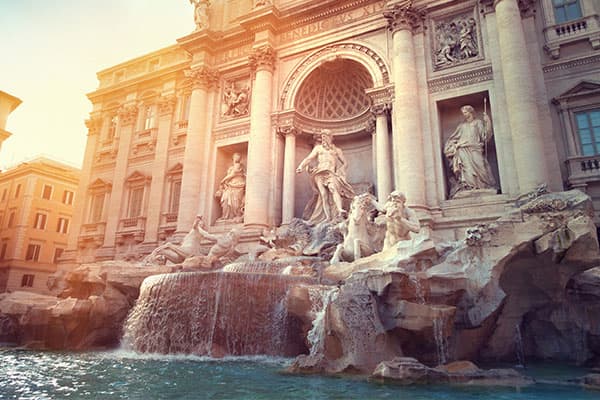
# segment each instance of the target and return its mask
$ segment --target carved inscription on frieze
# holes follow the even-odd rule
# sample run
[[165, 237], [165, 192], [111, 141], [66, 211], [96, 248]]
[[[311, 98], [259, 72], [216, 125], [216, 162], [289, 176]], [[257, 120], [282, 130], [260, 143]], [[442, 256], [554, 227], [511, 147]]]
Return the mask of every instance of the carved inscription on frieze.
[[380, 14], [385, 7], [386, 1], [380, 1], [375, 3], [366, 5], [358, 8], [333, 14], [329, 17], [307, 23], [303, 25], [281, 33], [279, 40], [280, 43], [285, 43], [300, 39], [305, 37], [310, 36], [339, 27], [347, 25], [353, 22], [370, 16], [376, 14]]

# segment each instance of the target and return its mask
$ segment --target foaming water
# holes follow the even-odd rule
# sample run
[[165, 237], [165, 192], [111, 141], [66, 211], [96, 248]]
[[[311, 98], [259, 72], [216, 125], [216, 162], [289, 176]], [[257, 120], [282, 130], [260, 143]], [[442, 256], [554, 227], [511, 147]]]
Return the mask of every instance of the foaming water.
[[12, 349], [0, 349], [0, 399], [224, 399], [303, 399], [363, 399], [460, 400], [482, 399], [515, 400], [590, 400], [598, 398], [598, 392], [587, 392], [574, 386], [540, 385], [525, 388], [455, 387], [437, 385], [407, 386], [376, 384], [364, 380], [282, 374], [282, 369], [289, 363], [289, 359], [259, 356], [253, 357], [228, 357], [216, 359], [202, 356], [139, 354], [127, 351], [73, 353], [55, 352], [40, 352]]

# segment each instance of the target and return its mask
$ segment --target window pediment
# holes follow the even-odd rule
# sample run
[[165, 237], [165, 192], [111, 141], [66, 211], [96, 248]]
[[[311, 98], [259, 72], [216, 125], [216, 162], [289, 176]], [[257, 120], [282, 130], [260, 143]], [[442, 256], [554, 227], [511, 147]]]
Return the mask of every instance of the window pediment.
[[125, 181], [126, 185], [131, 186], [143, 185], [148, 183], [151, 181], [151, 177], [144, 174], [138, 171], [134, 171]]
[[600, 82], [588, 81], [582, 81], [576, 85], [562, 94], [556, 97], [555, 100], [559, 102], [570, 99], [576, 97], [594, 95], [600, 95]]
[[112, 188], [112, 184], [99, 178], [98, 178], [88, 186], [88, 190], [90, 191], [101, 192], [110, 192]]

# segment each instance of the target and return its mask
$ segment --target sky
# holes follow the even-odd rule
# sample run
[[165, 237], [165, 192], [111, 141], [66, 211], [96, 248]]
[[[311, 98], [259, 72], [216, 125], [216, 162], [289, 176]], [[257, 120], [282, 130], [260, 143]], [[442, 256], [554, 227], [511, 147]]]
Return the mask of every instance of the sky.
[[193, 7], [188, 0], [0, 0], [0, 89], [21, 99], [23, 103], [8, 117], [6, 128], [13, 135], [3, 143], [0, 152], [0, 169], [5, 169], [26, 160], [42, 155], [80, 167], [83, 160], [87, 131], [84, 122], [89, 116], [91, 104], [85, 95], [98, 88], [97, 71], [176, 43], [176, 39], [191, 33], [194, 29]]

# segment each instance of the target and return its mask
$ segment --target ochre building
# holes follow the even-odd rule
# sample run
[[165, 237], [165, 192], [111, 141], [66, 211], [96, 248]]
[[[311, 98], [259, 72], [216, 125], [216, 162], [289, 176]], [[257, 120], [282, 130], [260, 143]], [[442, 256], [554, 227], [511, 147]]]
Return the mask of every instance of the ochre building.
[[[356, 193], [371, 190], [382, 202], [393, 190], [403, 191], [429, 236], [441, 239], [457, 239], [463, 236], [465, 227], [494, 219], [520, 196], [546, 184], [548, 190], [583, 189], [600, 202], [600, 2], [592, 0], [422, 0], [408, 1], [192, 0], [190, 6], [190, 34], [174, 40], [173, 45], [98, 72], [99, 88], [88, 96], [93, 104], [80, 188], [77, 194], [82, 206], [74, 216], [69, 247], [73, 263], [112, 259], [136, 259], [169, 238], [175, 240], [190, 229], [196, 215], [201, 215], [210, 232], [223, 232], [233, 226], [244, 227], [245, 240], [257, 238], [261, 229], [288, 223], [295, 217], [301, 217], [314, 192], [308, 174], [295, 169], [310, 152], [319, 134], [327, 131], [347, 161], [346, 178]], [[239, 172], [232, 191], [226, 182], [235, 170]]]
[[43, 157], [38, 157], [0, 173], [0, 292], [20, 290], [48, 293], [47, 280], [48, 276], [56, 271], [58, 260], [67, 248], [69, 232], [73, 229], [72, 225], [75, 196], [79, 183], [80, 169]]

